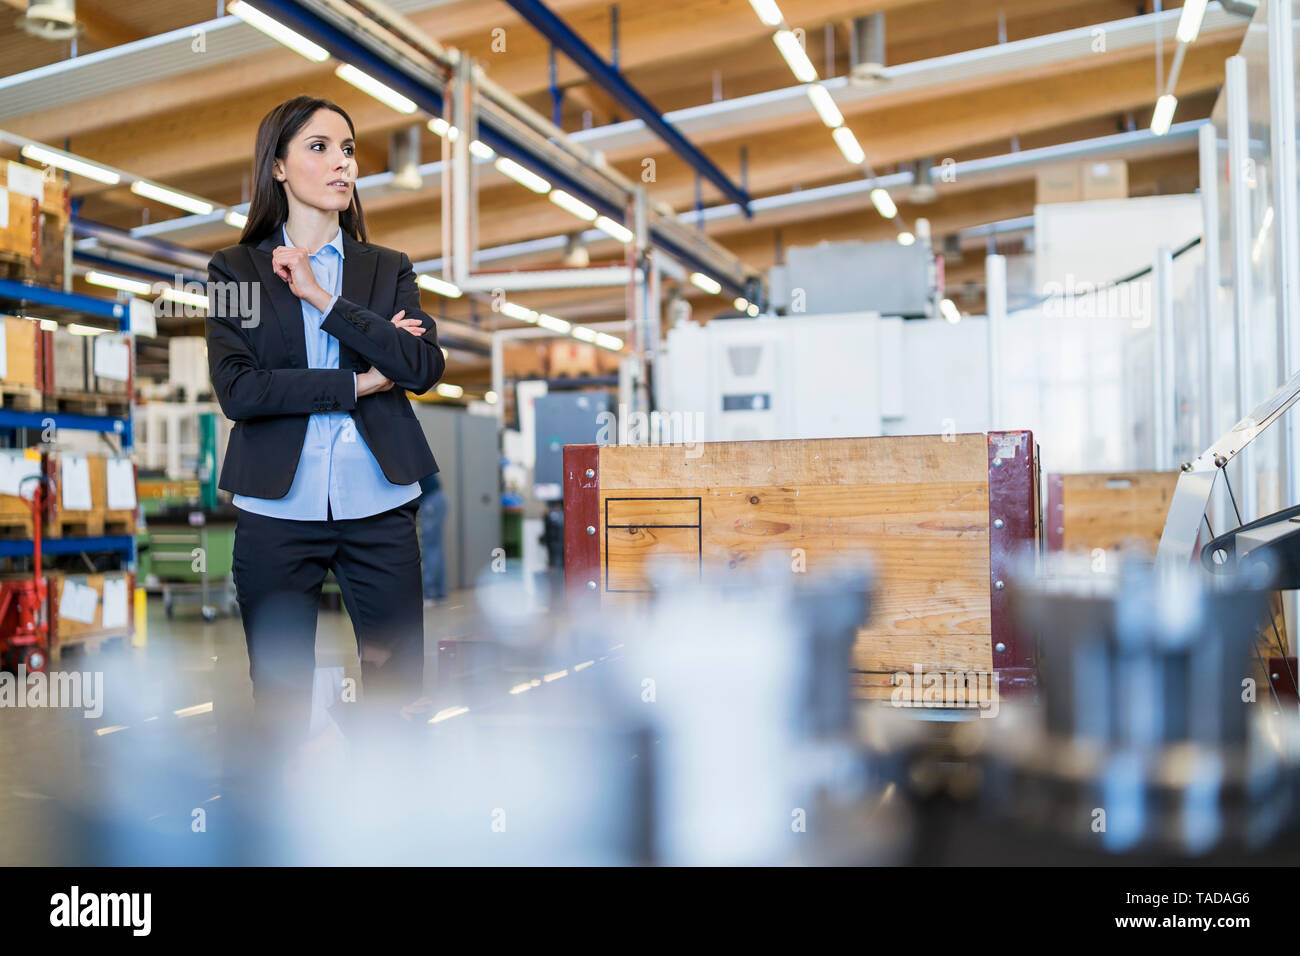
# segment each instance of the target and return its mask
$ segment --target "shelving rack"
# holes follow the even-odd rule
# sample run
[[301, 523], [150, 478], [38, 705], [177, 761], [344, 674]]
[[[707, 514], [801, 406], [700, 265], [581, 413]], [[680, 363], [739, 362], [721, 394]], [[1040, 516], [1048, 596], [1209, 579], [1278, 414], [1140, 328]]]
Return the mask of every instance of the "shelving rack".
[[[116, 324], [116, 331], [127, 334], [129, 362], [134, 367], [134, 343], [130, 325], [131, 303], [95, 297], [9, 279], [0, 279], [0, 310], [22, 317], [74, 321], [91, 318]], [[133, 448], [132, 410], [134, 402], [129, 374], [125, 416], [48, 411], [0, 409], [0, 433], [29, 429], [44, 429], [52, 423], [57, 431], [62, 429], [110, 433], [119, 437], [123, 454]], [[136, 556], [134, 534], [54, 537], [42, 536], [42, 553], [48, 555], [85, 554], [119, 554], [128, 571], [134, 572]], [[0, 539], [0, 560], [33, 556], [33, 539]], [[51, 613], [52, 636], [58, 632], [55, 617]]]

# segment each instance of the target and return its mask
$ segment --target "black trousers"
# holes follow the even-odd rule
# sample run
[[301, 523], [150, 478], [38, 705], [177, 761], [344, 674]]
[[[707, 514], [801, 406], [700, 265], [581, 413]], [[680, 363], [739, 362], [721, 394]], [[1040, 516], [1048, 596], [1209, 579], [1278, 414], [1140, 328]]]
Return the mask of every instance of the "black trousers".
[[421, 697], [423, 682], [424, 648], [420, 553], [417, 538], [418, 498], [388, 511], [360, 519], [288, 520], [239, 510], [233, 550], [233, 573], [248, 649], [257, 725], [287, 746], [305, 740], [310, 723], [319, 596], [328, 570], [334, 571], [355, 630], [362, 670], [362, 685], [358, 703], [340, 704], [341, 724], [357, 726], [398, 726], [400, 706]]

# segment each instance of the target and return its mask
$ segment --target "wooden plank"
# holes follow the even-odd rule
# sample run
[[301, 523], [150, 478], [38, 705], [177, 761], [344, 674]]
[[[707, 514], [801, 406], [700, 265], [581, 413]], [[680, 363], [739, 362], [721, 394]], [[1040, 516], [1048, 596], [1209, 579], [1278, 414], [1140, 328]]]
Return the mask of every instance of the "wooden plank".
[[[988, 474], [976, 461], [984, 456], [984, 435], [856, 438], [697, 443], [692, 449], [685, 446], [606, 446], [600, 449], [601, 490], [659, 489], [691, 486], [718, 489], [757, 484], [765, 486], [903, 484], [918, 482], [983, 482]], [[695, 475], [707, 476], [707, 481], [693, 481]]]
[[647, 575], [652, 564], [671, 565], [674, 570], [685, 572], [693, 581], [698, 577], [701, 556], [699, 528], [657, 527], [608, 528], [605, 572], [606, 592], [647, 591], [650, 585]]
[[1153, 556], [1158, 545], [1179, 473], [1147, 471], [1049, 476], [1061, 481], [1061, 547], [1064, 551], [1089, 553], [1097, 549], [1113, 551], [1129, 544]]
[[687, 526], [698, 527], [701, 519], [701, 498], [668, 496], [660, 498], [649, 497], [625, 498], [606, 496], [604, 499], [606, 526]]

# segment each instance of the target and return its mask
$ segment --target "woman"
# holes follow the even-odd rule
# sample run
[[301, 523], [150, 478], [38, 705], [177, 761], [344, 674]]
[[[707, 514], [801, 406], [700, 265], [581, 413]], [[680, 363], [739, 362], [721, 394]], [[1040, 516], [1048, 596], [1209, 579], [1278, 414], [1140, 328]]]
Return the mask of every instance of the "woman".
[[302, 741], [309, 723], [315, 662], [315, 626], [322, 582], [333, 570], [357, 636], [363, 683], [362, 704], [374, 723], [393, 724], [402, 706], [420, 697], [424, 656], [420, 558], [416, 523], [421, 479], [439, 470], [405, 392], [423, 393], [435, 385], [446, 367], [432, 318], [422, 310], [415, 276], [406, 254], [368, 243], [356, 185], [355, 130], [347, 113], [329, 101], [302, 96], [281, 104], [263, 118], [256, 137], [252, 201], [239, 244], [216, 251], [209, 264], [208, 357], [214, 392], [225, 415], [234, 421], [219, 482], [238, 509], [232, 568], [246, 637], [258, 724], [291, 742]]

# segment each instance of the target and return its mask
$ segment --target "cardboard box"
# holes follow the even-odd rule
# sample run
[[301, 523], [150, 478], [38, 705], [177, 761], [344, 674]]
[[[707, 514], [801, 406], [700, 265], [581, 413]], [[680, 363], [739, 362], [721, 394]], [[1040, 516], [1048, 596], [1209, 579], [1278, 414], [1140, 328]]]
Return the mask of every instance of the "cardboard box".
[[1037, 172], [1036, 204], [1044, 204], [1079, 201], [1083, 198], [1082, 183], [1082, 171], [1078, 163], [1070, 163], [1044, 168]]
[[52, 330], [51, 337], [53, 352], [53, 382], [47, 385], [47, 392], [82, 393], [89, 391], [87, 376], [88, 370], [88, 336], [76, 335], [63, 328]]
[[39, 389], [42, 385], [39, 325], [36, 321], [10, 316], [4, 316], [6, 370], [3, 380], [5, 385]]
[[546, 378], [548, 370], [548, 349], [546, 344], [538, 342], [516, 342], [505, 345], [503, 351], [503, 370], [505, 378], [516, 380]]
[[60, 214], [55, 214], [41, 209], [39, 216], [38, 234], [39, 238], [39, 256], [36, 263], [36, 279], [39, 284], [55, 288], [62, 288], [64, 280], [64, 246], [67, 218]]
[[1127, 164], [1122, 160], [1106, 160], [1081, 163], [1081, 187], [1083, 200], [1091, 200], [1128, 198]]
[[569, 339], [552, 341], [550, 348], [549, 361], [550, 378], [572, 378], [596, 375], [597, 362], [596, 355], [597, 347], [592, 344]]

